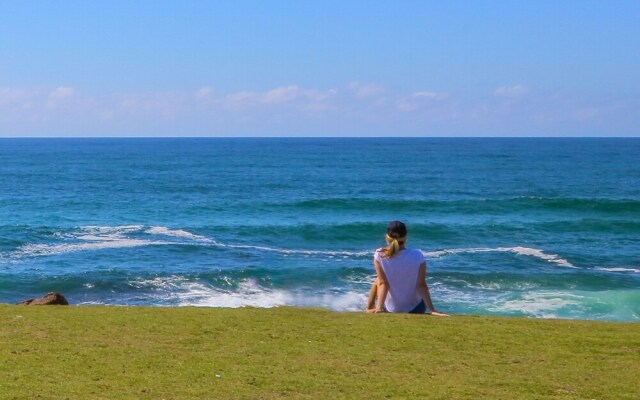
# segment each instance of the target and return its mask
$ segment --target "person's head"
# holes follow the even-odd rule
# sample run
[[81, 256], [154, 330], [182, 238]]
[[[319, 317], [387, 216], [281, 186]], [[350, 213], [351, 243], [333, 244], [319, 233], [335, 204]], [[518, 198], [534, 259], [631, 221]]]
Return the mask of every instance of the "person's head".
[[405, 224], [399, 221], [393, 221], [388, 224], [386, 236], [387, 247], [383, 248], [386, 257], [391, 258], [401, 250], [404, 248], [406, 242], [407, 234], [407, 230]]

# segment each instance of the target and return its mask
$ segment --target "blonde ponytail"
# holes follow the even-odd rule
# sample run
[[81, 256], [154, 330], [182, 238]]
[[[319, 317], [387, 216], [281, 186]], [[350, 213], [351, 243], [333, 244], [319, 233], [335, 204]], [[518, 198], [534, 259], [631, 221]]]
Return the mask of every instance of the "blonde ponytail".
[[387, 246], [381, 249], [384, 254], [384, 258], [391, 258], [401, 250], [401, 246], [406, 240], [406, 236], [399, 238], [394, 238], [387, 234], [386, 236], [386, 240], [388, 244]]

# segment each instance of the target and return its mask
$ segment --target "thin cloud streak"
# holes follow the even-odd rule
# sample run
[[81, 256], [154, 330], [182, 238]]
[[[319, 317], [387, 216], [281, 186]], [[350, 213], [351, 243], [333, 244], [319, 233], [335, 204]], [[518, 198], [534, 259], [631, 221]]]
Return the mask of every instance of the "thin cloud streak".
[[[483, 96], [469, 97], [460, 94], [421, 89], [405, 93], [395, 93], [382, 85], [351, 82], [342, 87], [325, 89], [305, 88], [295, 84], [284, 85], [261, 91], [244, 90], [228, 93], [218, 93], [213, 86], [205, 85], [190, 91], [171, 91], [144, 93], [117, 93], [105, 95], [92, 95], [75, 87], [61, 86], [50, 88], [0, 88], [0, 136], [28, 136], [48, 134], [63, 136], [166, 135], [282, 136], [335, 135], [342, 136], [383, 135], [453, 136], [462, 135], [554, 135], [560, 125], [565, 135], [595, 135], [606, 126], [623, 127], [640, 120], [636, 112], [640, 99], [633, 97], [611, 97], [581, 101], [588, 96], [568, 93], [546, 94], [532, 91], [524, 84], [499, 87]], [[619, 136], [638, 134], [620, 129]]]
[[367, 99], [375, 97], [380, 97], [385, 94], [386, 90], [384, 86], [376, 84], [362, 84], [358, 82], [352, 82], [348, 84], [348, 88], [354, 95], [358, 99]]
[[494, 91], [494, 95], [501, 97], [514, 98], [522, 96], [528, 93], [529, 89], [525, 85], [519, 84], [512, 86], [505, 86], [499, 87]]

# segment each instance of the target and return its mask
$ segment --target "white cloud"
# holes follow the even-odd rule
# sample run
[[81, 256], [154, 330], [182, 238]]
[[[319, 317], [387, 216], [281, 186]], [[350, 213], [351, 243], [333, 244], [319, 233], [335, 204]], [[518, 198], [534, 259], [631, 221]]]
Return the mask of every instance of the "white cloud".
[[441, 94], [434, 92], [416, 92], [412, 94], [412, 97], [421, 98], [437, 98], [442, 95]]
[[77, 90], [73, 88], [69, 87], [59, 87], [49, 93], [49, 100], [56, 101], [67, 99], [76, 95], [77, 94]]
[[197, 99], [202, 100], [210, 98], [213, 94], [213, 90], [210, 86], [206, 86], [201, 88], [196, 91], [195, 96]]
[[529, 92], [529, 88], [521, 84], [513, 86], [506, 86], [498, 87], [494, 92], [495, 96], [512, 98], [519, 97]]
[[0, 106], [15, 105], [22, 104], [29, 101], [33, 95], [31, 91], [21, 88], [0, 88]]
[[228, 107], [236, 109], [254, 107], [261, 105], [267, 107], [287, 104], [295, 107], [300, 106], [305, 108], [310, 106], [315, 107], [322, 103], [325, 103], [338, 94], [338, 90], [334, 89], [323, 91], [311, 89], [303, 89], [296, 85], [288, 85], [274, 88], [265, 92], [242, 91], [228, 94], [224, 98], [219, 104]]
[[224, 98], [223, 104], [229, 107], [236, 108], [254, 104], [258, 101], [259, 95], [254, 92], [248, 91], [242, 91], [229, 94]]
[[338, 94], [338, 90], [334, 89], [332, 89], [325, 91], [311, 90], [307, 90], [303, 91], [303, 95], [309, 100], [313, 102], [324, 102]]
[[77, 90], [71, 87], [64, 87], [62, 86], [55, 89], [49, 93], [47, 103], [46, 102], [47, 107], [54, 108], [59, 106], [67, 102], [71, 99], [77, 96], [78, 93]]
[[265, 93], [261, 98], [261, 102], [268, 104], [273, 104], [284, 103], [289, 102], [296, 99], [299, 95], [300, 91], [299, 87], [295, 85], [288, 85], [290, 86], [279, 87], [271, 90]]
[[[193, 92], [181, 91], [166, 91], [141, 94], [123, 94], [107, 98], [102, 98], [97, 103], [92, 106], [95, 112], [104, 117], [115, 118], [116, 115], [123, 114], [133, 117], [158, 116], [165, 119], [172, 119], [186, 114], [189, 110], [194, 109], [198, 99], [194, 98]], [[105, 110], [110, 110], [105, 114], [100, 114]], [[83, 98], [83, 103], [87, 103]]]
[[294, 84], [275, 87], [261, 91], [253, 90], [219, 93], [207, 86], [185, 90], [114, 93], [102, 95], [86, 93], [73, 87], [0, 87], [0, 135], [10, 133], [16, 135], [39, 134], [44, 131], [61, 135], [87, 134], [87, 127], [95, 128], [94, 134], [180, 134], [188, 130], [193, 134], [261, 134], [268, 131], [280, 134], [320, 134], [324, 132], [347, 134], [395, 132], [399, 129], [420, 134], [445, 134], [458, 132], [502, 134], [526, 133], [541, 134], [559, 124], [575, 133], [589, 132], [619, 120], [625, 135], [637, 121], [638, 98], [609, 97], [584, 100], [584, 96], [539, 92], [531, 93], [523, 84], [500, 87], [479, 97], [466, 97], [462, 92], [454, 95], [438, 91], [418, 89], [404, 93], [394, 92], [379, 85], [353, 82], [338, 89], [314, 89]]
[[448, 95], [445, 93], [434, 92], [428, 91], [422, 91], [418, 92], [414, 92], [409, 96], [401, 98], [396, 101], [396, 106], [397, 110], [404, 112], [408, 112], [416, 110], [424, 106], [432, 105], [435, 102], [445, 99]]
[[352, 92], [357, 99], [363, 99], [382, 96], [386, 91], [386, 90], [383, 86], [375, 84], [361, 84], [358, 82], [352, 82], [347, 86]]
[[399, 111], [408, 112], [416, 110], [419, 107], [416, 103], [408, 101], [407, 99], [401, 99], [396, 102], [396, 107]]

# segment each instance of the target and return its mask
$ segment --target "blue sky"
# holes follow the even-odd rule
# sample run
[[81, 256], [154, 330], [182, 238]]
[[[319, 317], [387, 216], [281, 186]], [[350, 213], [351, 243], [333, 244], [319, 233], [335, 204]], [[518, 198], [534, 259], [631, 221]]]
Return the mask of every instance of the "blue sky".
[[522, 136], [640, 136], [640, 1], [631, 1], [205, 1], [103, 1], [8, 1], [0, 3], [0, 136]]

